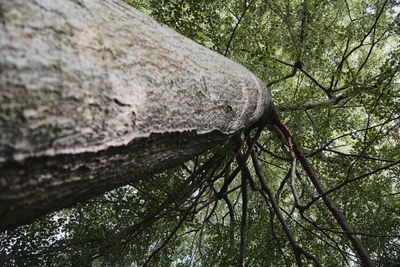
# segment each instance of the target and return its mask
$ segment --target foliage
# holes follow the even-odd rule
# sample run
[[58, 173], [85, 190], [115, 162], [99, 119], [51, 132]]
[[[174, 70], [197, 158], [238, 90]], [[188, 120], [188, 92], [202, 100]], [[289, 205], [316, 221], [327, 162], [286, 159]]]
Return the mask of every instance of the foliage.
[[[126, 2], [197, 42], [240, 63], [258, 75], [271, 89], [282, 120], [291, 130], [296, 140], [332, 198], [365, 246], [377, 266], [398, 266], [400, 262], [400, 171], [399, 165], [400, 91], [400, 3], [394, 0], [292, 1], [251, 0], [247, 1], [221, 0], [126, 0]], [[251, 160], [245, 166], [235, 159], [245, 156], [248, 147], [240, 147], [240, 142], [231, 139], [228, 143], [194, 159], [183, 166], [113, 191], [92, 200], [52, 214], [32, 224], [0, 234], [0, 266], [64, 266], [68, 265], [119, 266], [149, 264], [153, 266], [235, 266], [240, 259], [241, 233], [246, 233], [245, 260], [249, 266], [291, 266], [298, 262], [292, 245], [273, 206], [273, 199], [263, 190]], [[299, 164], [292, 174], [292, 156], [286, 144], [272, 131], [265, 129], [256, 143], [256, 159], [293, 238], [303, 250], [319, 259], [323, 266], [352, 266], [361, 264], [352, 246]], [[248, 199], [243, 198], [240, 175], [245, 177]], [[311, 264], [313, 260], [302, 253], [302, 263]], [[241, 220], [243, 209], [247, 211], [245, 229]], [[295, 192], [300, 196], [296, 204]]]

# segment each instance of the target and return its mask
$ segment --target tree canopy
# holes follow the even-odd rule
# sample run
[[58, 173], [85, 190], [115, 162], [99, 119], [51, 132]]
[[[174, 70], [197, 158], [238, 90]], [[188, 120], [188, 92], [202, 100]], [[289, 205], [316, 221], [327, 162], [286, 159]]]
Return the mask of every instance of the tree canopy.
[[[68, 209], [61, 210], [35, 222], [0, 234], [0, 263], [7, 266], [71, 265], [114, 266], [138, 265], [163, 266], [233, 266], [238, 264], [252, 266], [290, 266], [295, 265], [352, 266], [365, 264], [349, 239], [350, 234], [358, 236], [376, 266], [398, 266], [400, 262], [400, 74], [400, 3], [394, 0], [286, 1], [186, 0], [125, 0], [131, 5], [197, 42], [245, 66], [265, 82], [272, 92], [277, 110], [326, 190], [321, 196], [298, 154], [294, 154], [281, 132], [272, 126], [238, 136], [178, 167], [114, 190]], [[332, 214], [324, 198], [329, 195], [355, 232], [346, 234]]]

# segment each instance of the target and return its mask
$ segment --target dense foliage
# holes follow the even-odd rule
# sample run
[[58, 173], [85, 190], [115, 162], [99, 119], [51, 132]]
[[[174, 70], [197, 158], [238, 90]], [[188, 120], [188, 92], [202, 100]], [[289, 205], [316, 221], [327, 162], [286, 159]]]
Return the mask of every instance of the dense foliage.
[[[252, 0], [248, 1], [226, 0], [125, 0], [131, 5], [197, 42], [244, 65], [259, 76], [271, 88], [278, 111], [334, 201], [356, 233], [377, 266], [400, 266], [400, 74], [400, 2], [395, 0], [314, 0], [292, 1]], [[303, 264], [320, 263], [324, 266], [349, 266], [362, 265], [353, 246], [317, 192], [307, 175], [277, 131], [264, 129], [247, 164], [242, 164], [249, 147], [236, 137], [225, 144], [196, 158], [180, 167], [116, 190], [77, 206], [54, 213], [34, 223], [0, 235], [0, 265], [9, 266], [122, 266], [147, 264], [154, 266], [234, 266], [245, 261], [248, 266], [291, 266], [299, 263], [298, 254]], [[248, 139], [250, 144], [256, 134], [254, 130]]]

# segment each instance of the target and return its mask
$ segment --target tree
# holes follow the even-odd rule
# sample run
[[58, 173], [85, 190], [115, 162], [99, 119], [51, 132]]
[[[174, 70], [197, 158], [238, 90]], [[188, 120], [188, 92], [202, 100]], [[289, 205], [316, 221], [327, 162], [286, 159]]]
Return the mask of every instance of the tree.
[[[180, 164], [222, 142], [241, 130], [255, 123], [263, 114], [267, 115], [272, 99], [264, 84], [250, 72], [236, 63], [203, 47], [120, 2], [106, 1], [89, 1], [85, 2], [63, 1], [53, 2], [27, 1], [11, 2], [7, 1], [2, 4], [2, 23], [1, 37], [4, 48], [1, 52], [2, 66], [0, 101], [0, 140], [0, 230], [30, 222], [41, 215], [61, 208]], [[116, 17], [120, 23], [113, 23]]]
[[[285, 265], [312, 263], [325, 266], [371, 265], [351, 240], [351, 236], [359, 237], [376, 266], [396, 266], [400, 259], [399, 231], [400, 219], [398, 140], [399, 110], [399, 4], [394, 1], [238, 1], [149, 1], [128, 2], [192, 39], [248, 67], [270, 87], [282, 119], [291, 130], [295, 139], [292, 150], [284, 140], [292, 136], [283, 128], [279, 131], [254, 131], [241, 137], [236, 135], [224, 144], [199, 156], [179, 167], [116, 190], [90, 201], [52, 215], [31, 225], [3, 234], [2, 252], [9, 263], [53, 263], [61, 265], [71, 261], [75, 264], [144, 264], [189, 266], [193, 264], [211, 266], [246, 263], [250, 266]], [[329, 197], [352, 228], [351, 232], [343, 230], [341, 218], [334, 215]], [[318, 184], [319, 178], [326, 190], [322, 192]]]

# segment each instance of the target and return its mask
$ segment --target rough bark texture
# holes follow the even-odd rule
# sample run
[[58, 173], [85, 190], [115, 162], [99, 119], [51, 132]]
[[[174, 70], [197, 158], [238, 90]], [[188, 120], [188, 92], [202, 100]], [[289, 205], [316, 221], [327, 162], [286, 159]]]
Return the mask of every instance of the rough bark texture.
[[222, 142], [235, 133], [254, 124], [272, 104], [270, 95], [263, 83], [245, 68], [195, 43], [118, 0], [0, 0], [0, 230], [26, 223], [43, 214], [72, 204], [141, 178], [177, 165]]

